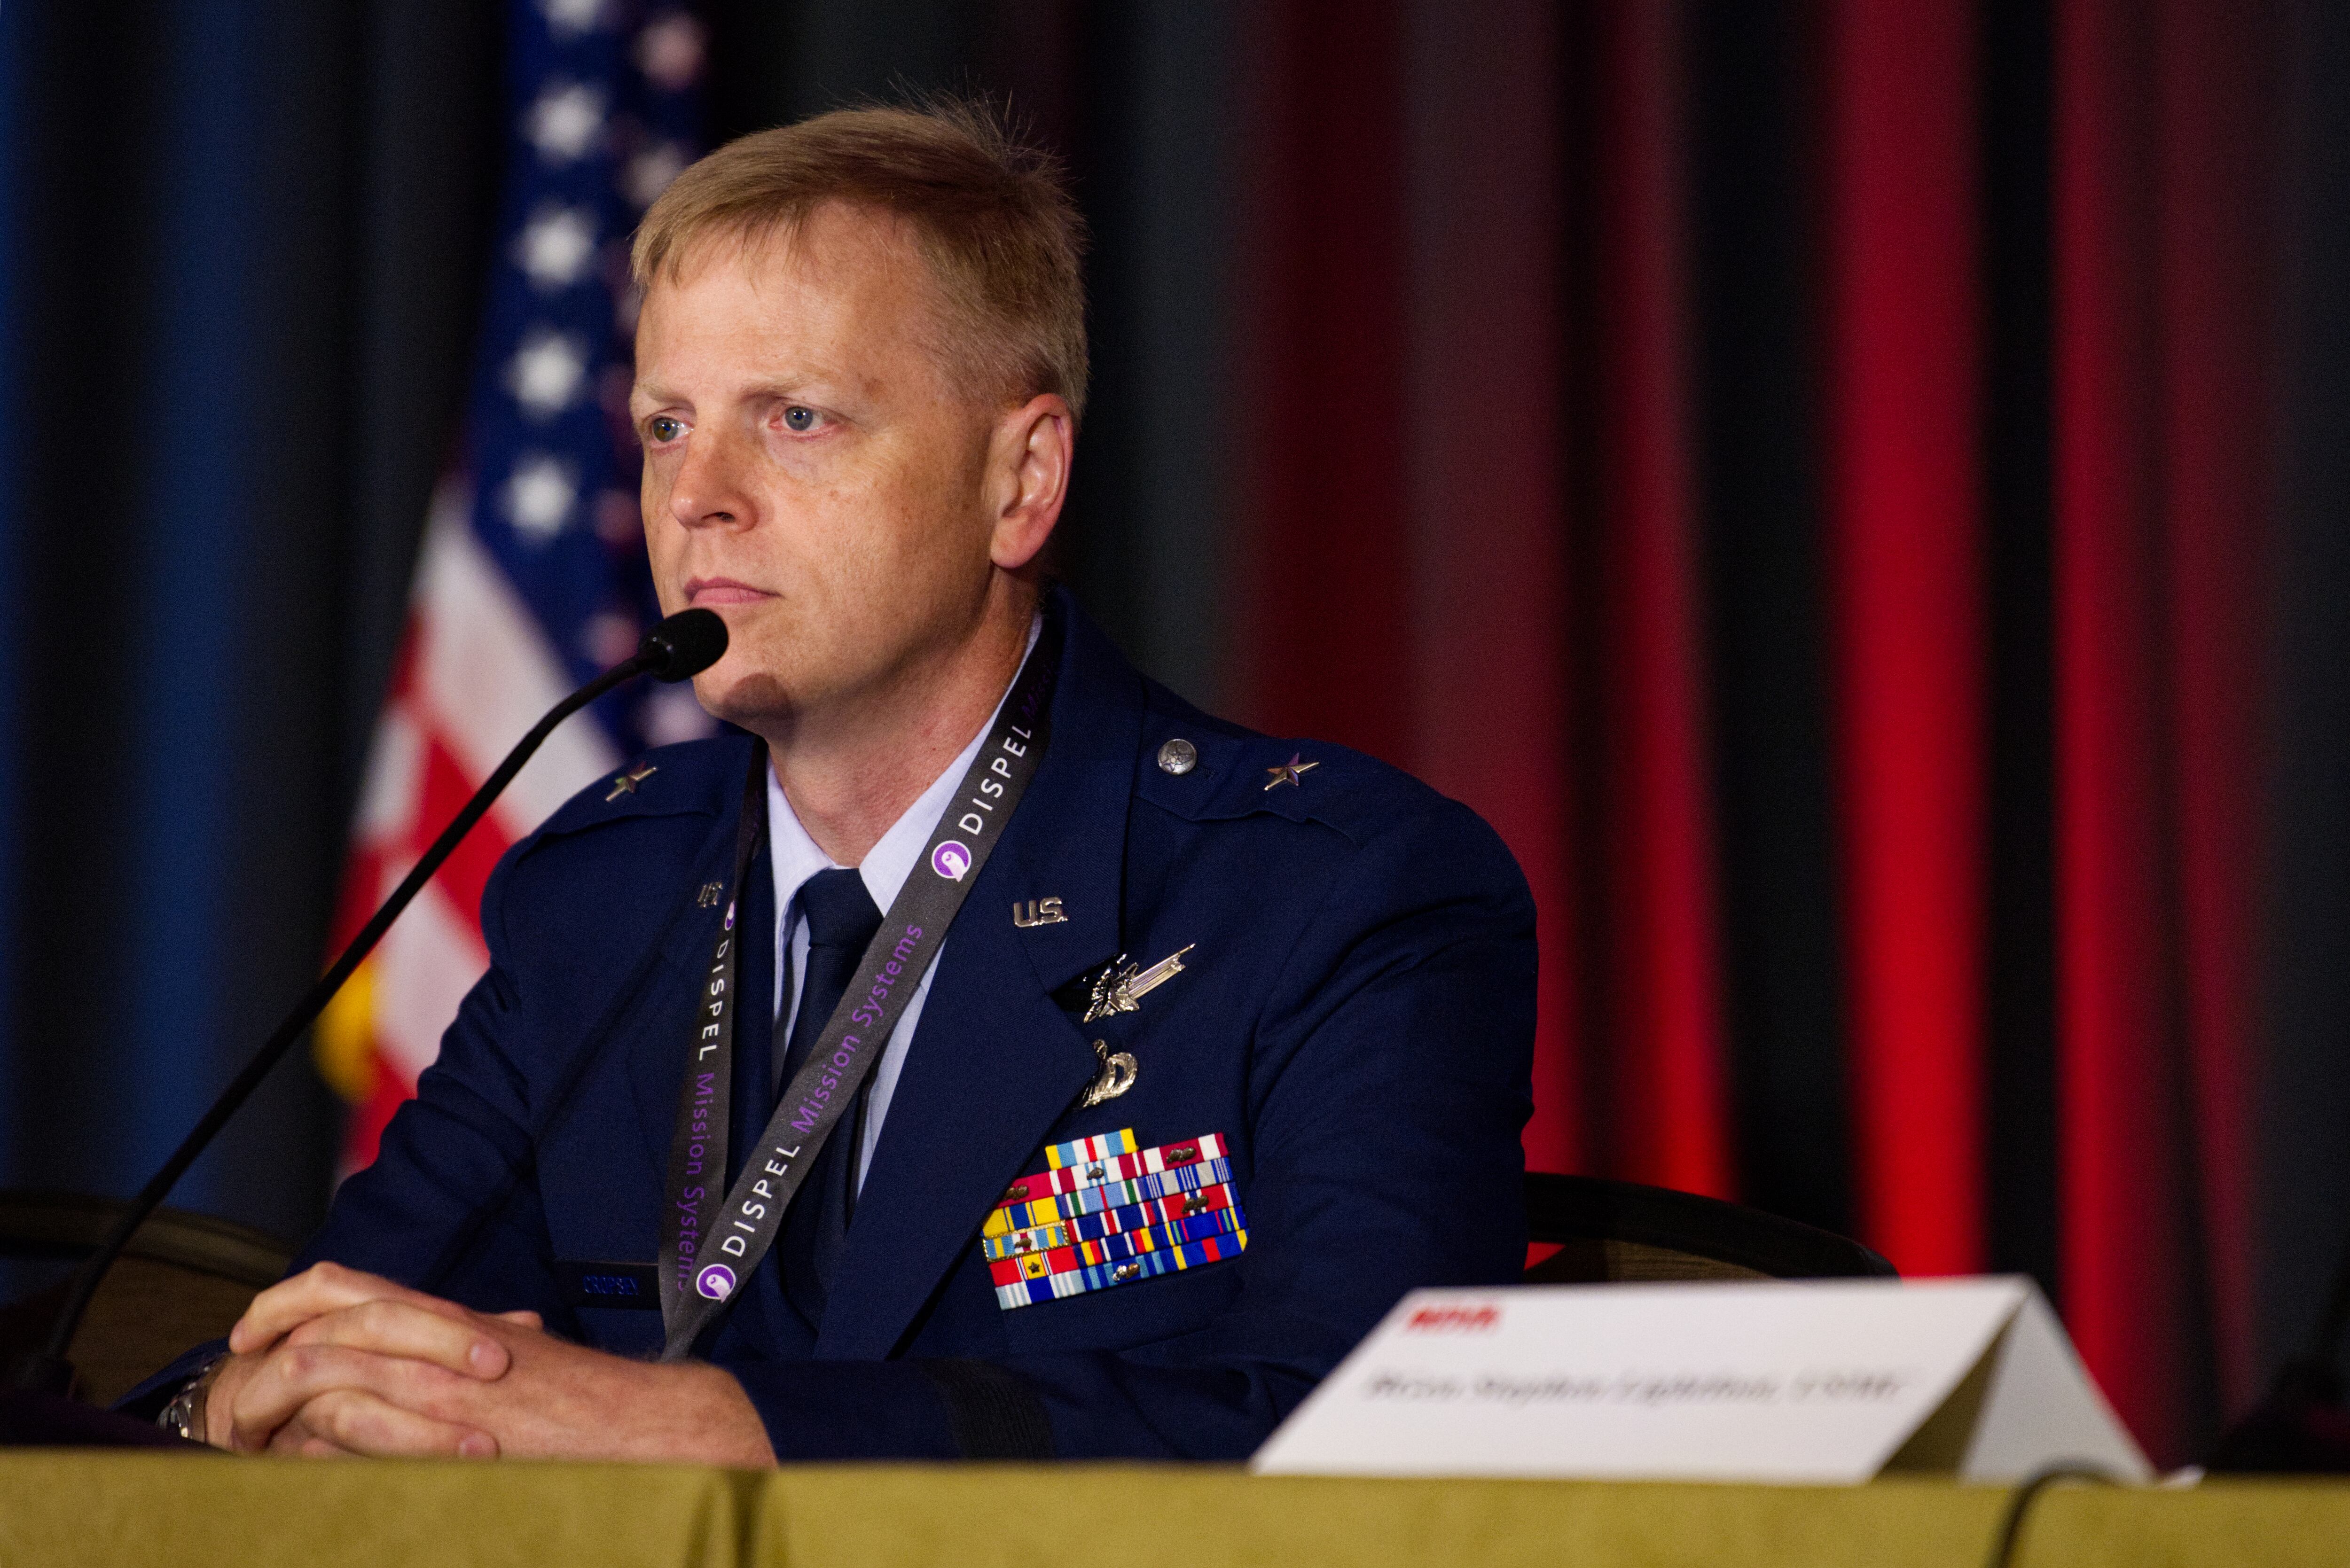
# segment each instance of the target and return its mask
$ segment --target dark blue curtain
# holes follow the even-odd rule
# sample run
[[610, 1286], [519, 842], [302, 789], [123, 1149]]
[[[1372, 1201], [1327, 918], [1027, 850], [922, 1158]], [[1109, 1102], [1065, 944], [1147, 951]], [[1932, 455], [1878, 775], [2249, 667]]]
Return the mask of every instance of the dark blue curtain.
[[[354, 790], [405, 597], [410, 560], [460, 386], [481, 242], [496, 14], [461, 3], [324, 6], [287, 0], [0, 9], [0, 819], [9, 823], [0, 885], [0, 1186], [124, 1193], [137, 1187], [316, 971]], [[328, 1190], [337, 1116], [307, 1062], [287, 1065], [175, 1199], [296, 1238], [316, 1221]]]

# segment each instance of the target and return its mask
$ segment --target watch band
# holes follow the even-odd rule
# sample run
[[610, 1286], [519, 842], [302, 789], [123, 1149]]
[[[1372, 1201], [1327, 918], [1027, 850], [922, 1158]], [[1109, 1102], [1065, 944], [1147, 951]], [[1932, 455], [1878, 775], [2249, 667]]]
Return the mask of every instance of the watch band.
[[157, 1425], [189, 1441], [206, 1442], [207, 1395], [217, 1372], [228, 1357], [223, 1354], [203, 1364], [158, 1415]]

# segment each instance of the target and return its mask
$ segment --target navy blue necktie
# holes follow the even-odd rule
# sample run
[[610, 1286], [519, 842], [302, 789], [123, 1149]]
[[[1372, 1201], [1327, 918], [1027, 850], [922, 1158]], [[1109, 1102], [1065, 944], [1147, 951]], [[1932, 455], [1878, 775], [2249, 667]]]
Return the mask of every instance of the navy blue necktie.
[[[881, 914], [855, 869], [827, 869], [808, 879], [798, 892], [798, 905], [808, 924], [809, 942], [805, 978], [784, 1058], [780, 1086], [786, 1086], [807, 1058], [857, 973], [858, 963], [881, 922]], [[786, 1295], [812, 1326], [819, 1325], [828, 1288], [842, 1251], [854, 1202], [855, 1147], [861, 1138], [865, 1096], [872, 1083], [869, 1073], [854, 1105], [837, 1121], [785, 1219], [778, 1249]]]

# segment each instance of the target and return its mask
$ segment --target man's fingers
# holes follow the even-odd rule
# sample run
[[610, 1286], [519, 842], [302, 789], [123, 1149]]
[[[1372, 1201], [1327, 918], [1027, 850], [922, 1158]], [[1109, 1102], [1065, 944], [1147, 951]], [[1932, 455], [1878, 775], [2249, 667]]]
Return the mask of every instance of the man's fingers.
[[302, 1451], [312, 1454], [319, 1445], [328, 1450], [377, 1457], [437, 1457], [494, 1458], [499, 1450], [494, 1438], [476, 1428], [424, 1417], [361, 1389], [338, 1388], [318, 1396], [303, 1407], [298, 1422], [307, 1434]]
[[503, 1376], [512, 1360], [507, 1349], [493, 1336], [481, 1331], [470, 1316], [452, 1317], [404, 1301], [378, 1298], [330, 1312], [300, 1324], [286, 1337], [286, 1345], [331, 1345], [425, 1362], [484, 1380]]
[[493, 1314], [502, 1320], [519, 1324], [536, 1330], [544, 1330], [544, 1322], [540, 1314], [527, 1309], [517, 1309]]
[[263, 1358], [232, 1354], [207, 1374], [211, 1380], [204, 1405], [205, 1431], [200, 1435], [210, 1445], [223, 1449], [231, 1446], [230, 1416], [234, 1407], [236, 1397], [244, 1381], [259, 1370]]
[[353, 1457], [325, 1438], [311, 1431], [297, 1415], [270, 1437], [265, 1452], [280, 1457], [319, 1458]]
[[264, 1349], [309, 1319], [372, 1300], [397, 1300], [444, 1316], [463, 1316], [466, 1309], [373, 1274], [324, 1262], [257, 1294], [230, 1334], [230, 1350], [242, 1354]]
[[339, 1345], [285, 1345], [273, 1352], [236, 1392], [229, 1426], [229, 1447], [255, 1452], [320, 1396], [338, 1390], [360, 1390], [419, 1414], [442, 1417], [447, 1406], [481, 1384], [430, 1363], [378, 1355]]

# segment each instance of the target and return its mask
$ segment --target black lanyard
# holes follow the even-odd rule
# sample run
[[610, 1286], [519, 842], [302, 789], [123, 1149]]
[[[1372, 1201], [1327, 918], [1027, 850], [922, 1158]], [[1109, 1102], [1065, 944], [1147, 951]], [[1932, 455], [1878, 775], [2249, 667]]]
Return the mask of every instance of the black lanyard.
[[1048, 736], [1048, 714], [1061, 642], [1055, 617], [1046, 624], [967, 773], [862, 958], [859, 971], [806, 1059], [785, 1086], [759, 1144], [721, 1204], [712, 1200], [727, 1165], [740, 932], [736, 924], [765, 819], [767, 752], [756, 746], [745, 784], [731, 888], [693, 1016], [671, 1155], [657, 1282], [666, 1336], [663, 1360], [681, 1358], [759, 1265], [816, 1157], [873, 1068], [1040, 762]]

